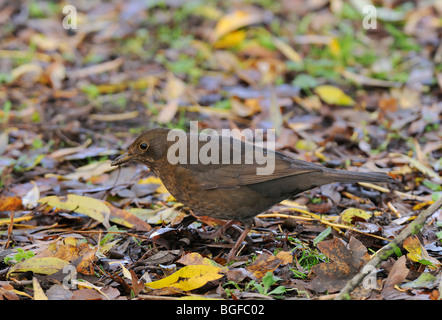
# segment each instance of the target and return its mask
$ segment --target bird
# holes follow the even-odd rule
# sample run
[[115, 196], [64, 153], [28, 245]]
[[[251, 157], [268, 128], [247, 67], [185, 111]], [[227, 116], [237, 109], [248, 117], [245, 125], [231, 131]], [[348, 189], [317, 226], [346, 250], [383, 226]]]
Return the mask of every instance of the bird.
[[[276, 151], [227, 136], [213, 135], [200, 139], [194, 134], [182, 132], [174, 135], [174, 129], [162, 128], [155, 128], [146, 131], [137, 137], [129, 147], [127, 151], [112, 161], [111, 166], [118, 166], [134, 160], [148, 167], [157, 175], [171, 195], [198, 215], [243, 223], [244, 230], [227, 256], [228, 261], [233, 260], [242, 242], [251, 230], [255, 216], [268, 210], [273, 206], [286, 199], [313, 188], [336, 182], [348, 183], [363, 182], [372, 182], [389, 183], [394, 181], [388, 174], [381, 172], [360, 172], [338, 169], [328, 168], [320, 164], [297, 159]], [[266, 170], [266, 165], [254, 155], [260, 155], [274, 161], [272, 170], [267, 174], [258, 174], [259, 170]], [[203, 160], [202, 154], [208, 156], [212, 161]], [[228, 152], [228, 157], [222, 155]]]

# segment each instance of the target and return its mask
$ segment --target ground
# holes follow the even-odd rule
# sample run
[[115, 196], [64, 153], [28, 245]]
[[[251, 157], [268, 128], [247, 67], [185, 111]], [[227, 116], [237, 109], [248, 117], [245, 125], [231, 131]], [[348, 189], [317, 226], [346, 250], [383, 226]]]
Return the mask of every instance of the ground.
[[[442, 112], [442, 7], [439, 1], [375, 1], [334, 1], [320, 0], [246, 1], [79, 1], [28, 1], [5, 1], [0, 4], [0, 246], [0, 299], [179, 299], [185, 297], [227, 299], [333, 299], [353, 277], [383, 248], [441, 196]], [[156, 126], [189, 130], [190, 121], [198, 121], [198, 129], [276, 129], [276, 149], [294, 157], [340, 169], [384, 171], [397, 181], [393, 184], [330, 184], [287, 200], [257, 217], [250, 241], [241, 248], [237, 260], [229, 264], [225, 257], [239, 233], [234, 227], [215, 234], [223, 223], [206, 217], [186, 224], [193, 213], [176, 201], [145, 166], [133, 164], [119, 168], [110, 166], [110, 161], [126, 150], [139, 133]], [[417, 228], [386, 257], [351, 293], [351, 299], [441, 299], [442, 214], [436, 209], [421, 227]]]

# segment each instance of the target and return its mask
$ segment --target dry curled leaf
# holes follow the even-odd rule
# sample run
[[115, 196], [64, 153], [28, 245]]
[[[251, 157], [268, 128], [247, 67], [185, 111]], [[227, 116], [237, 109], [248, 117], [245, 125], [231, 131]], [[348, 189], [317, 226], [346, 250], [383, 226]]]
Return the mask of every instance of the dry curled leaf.
[[316, 274], [316, 276], [309, 285], [310, 288], [318, 292], [322, 292], [326, 291], [331, 292], [335, 292], [340, 290], [352, 276], [356, 274], [362, 265], [369, 261], [369, 257], [367, 251], [363, 244], [358, 240], [356, 238], [352, 237], [349, 242], [348, 247], [338, 238], [321, 242], [317, 245], [321, 252], [325, 254], [332, 262], [326, 263], [321, 263], [312, 267], [312, 271]]

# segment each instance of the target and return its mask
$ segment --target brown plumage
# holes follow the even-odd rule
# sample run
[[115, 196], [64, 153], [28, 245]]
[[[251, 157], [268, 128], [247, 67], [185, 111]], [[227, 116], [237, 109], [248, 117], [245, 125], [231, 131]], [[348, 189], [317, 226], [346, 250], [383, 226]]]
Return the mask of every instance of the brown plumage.
[[[264, 168], [265, 165], [256, 163], [252, 152], [246, 152], [247, 147], [245, 143], [225, 137], [212, 137], [211, 143], [216, 143], [219, 147], [218, 164], [208, 163], [189, 164], [192, 154], [189, 138], [187, 144], [186, 164], [171, 164], [168, 160], [168, 151], [175, 142], [167, 139], [170, 129], [153, 129], [143, 133], [132, 143], [127, 152], [113, 161], [112, 165], [120, 165], [129, 161], [137, 161], [149, 167], [161, 180], [170, 193], [180, 202], [192, 209], [195, 213], [221, 219], [233, 220], [243, 222], [248, 232], [254, 216], [267, 210], [281, 201], [304, 191], [326, 184], [336, 182], [390, 182], [394, 181], [387, 174], [374, 172], [357, 172], [327, 168], [321, 165], [300, 160], [289, 157], [279, 152], [274, 152], [274, 171], [269, 175], [257, 175], [257, 168]], [[230, 150], [230, 163], [222, 163], [222, 156], [223, 146]], [[241, 153], [241, 163], [233, 163], [233, 154]], [[254, 146], [252, 151], [259, 151], [268, 156], [270, 151]], [[209, 141], [198, 141], [198, 152]]]

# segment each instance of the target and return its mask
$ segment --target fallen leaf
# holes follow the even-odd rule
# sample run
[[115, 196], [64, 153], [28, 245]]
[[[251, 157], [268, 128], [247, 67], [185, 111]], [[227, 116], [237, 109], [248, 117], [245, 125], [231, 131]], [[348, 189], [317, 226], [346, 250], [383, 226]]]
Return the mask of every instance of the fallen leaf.
[[73, 291], [73, 295], [71, 296], [70, 300], [105, 300], [107, 297], [98, 291], [93, 289], [85, 288], [86, 289], [81, 289]]
[[248, 25], [259, 23], [263, 21], [263, 16], [260, 12], [256, 11], [251, 11], [237, 10], [232, 12], [225, 15], [219, 19], [216, 25], [212, 35], [212, 41], [213, 43], [225, 35], [235, 30]]
[[0, 211], [15, 211], [20, 210], [23, 208], [21, 199], [17, 197], [6, 197], [2, 196], [1, 198], [0, 196]]
[[262, 253], [256, 258], [254, 262], [253, 262], [245, 268], [245, 269], [258, 279], [260, 279], [264, 277], [267, 272], [273, 272], [282, 262], [280, 259], [273, 255], [268, 253]]
[[87, 139], [82, 145], [75, 147], [67, 148], [63, 148], [56, 150], [47, 156], [56, 159], [61, 159], [66, 156], [74, 154], [85, 149], [92, 143], [92, 139]]
[[323, 85], [316, 87], [314, 90], [321, 99], [325, 102], [329, 104], [333, 104], [345, 106], [352, 106], [356, 103], [355, 102], [351, 97], [347, 95], [339, 88], [334, 86], [328, 85]]
[[230, 102], [232, 111], [237, 115], [241, 117], [248, 117], [253, 115], [261, 111], [261, 107], [260, 107], [258, 99], [248, 99], [243, 102], [242, 100], [234, 96], [230, 98]]
[[[172, 221], [177, 217], [183, 213], [175, 209], [179, 206], [177, 205], [172, 206], [172, 207], [159, 210], [155, 210], [145, 211], [150, 209], [139, 209], [134, 213], [136, 214], [144, 217], [146, 222], [149, 224], [157, 224], [168, 223]], [[133, 208], [131, 211], [133, 212]], [[140, 211], [143, 210], [144, 212]]]
[[300, 55], [289, 45], [283, 41], [277, 38], [273, 38], [273, 42], [276, 47], [290, 60], [294, 62], [302, 62], [302, 59]]
[[150, 176], [150, 177], [138, 180], [138, 184], [154, 184], [158, 185], [158, 187], [155, 192], [160, 193], [169, 193], [160, 179], [156, 177], [152, 176]]
[[441, 262], [434, 258], [430, 256], [426, 250], [422, 245], [419, 240], [416, 236], [411, 236], [404, 240], [403, 245], [404, 249], [405, 249], [409, 252], [407, 256], [410, 260], [421, 263], [425, 265], [428, 265], [430, 269], [436, 269], [441, 266]]
[[293, 256], [292, 252], [288, 251], [279, 251], [276, 255], [276, 259], [277, 257], [280, 261], [281, 259], [281, 264], [284, 264], [282, 265], [293, 263]]
[[150, 231], [152, 228], [149, 223], [137, 217], [137, 216], [126, 210], [118, 208], [113, 206], [108, 202], [104, 202], [107, 207], [109, 208], [110, 212], [110, 221], [117, 224], [130, 228], [140, 231]]
[[337, 38], [335, 37], [334, 37], [330, 39], [329, 45], [329, 49], [332, 55], [336, 57], [337, 57], [341, 56], [342, 52], [341, 47]]
[[178, 110], [178, 106], [179, 100], [184, 93], [186, 89], [186, 84], [172, 73], [168, 74], [167, 82], [166, 86], [164, 90], [164, 95], [167, 100], [167, 104], [162, 107], [157, 119], [158, 123], [169, 123], [173, 119], [175, 115]]
[[312, 272], [316, 274], [316, 276], [310, 283], [308, 287], [318, 292], [322, 292], [326, 291], [333, 292], [339, 291], [358, 271], [360, 267], [368, 261], [369, 257], [366, 249], [360, 241], [353, 237], [349, 240], [348, 249], [343, 242], [337, 238], [330, 240], [320, 242], [317, 246], [332, 262], [318, 264], [312, 267]]
[[28, 259], [27, 259], [20, 262], [15, 265], [8, 271], [7, 276], [8, 277], [13, 274], [31, 271], [35, 273], [49, 275], [54, 273], [64, 268], [70, 262], [54, 257], [33, 257]]
[[237, 30], [227, 34], [221, 38], [216, 41], [213, 46], [217, 49], [224, 49], [233, 47], [243, 42], [246, 37], [246, 31], [244, 30]]
[[22, 201], [23, 206], [26, 208], [32, 209], [33, 208], [37, 205], [38, 201], [40, 198], [40, 192], [38, 187], [35, 181], [31, 181], [33, 187], [23, 196]]
[[371, 214], [361, 209], [355, 208], [349, 208], [340, 213], [340, 218], [343, 223], [351, 225], [358, 221], [368, 221], [372, 216]]
[[12, 77], [13, 81], [15, 81], [19, 78], [24, 76], [27, 75], [26, 80], [30, 82], [31, 83], [35, 82], [40, 79], [41, 76], [43, 72], [43, 68], [37, 63], [34, 62], [30, 63], [26, 63], [19, 66], [13, 69], [10, 73]]
[[84, 245], [78, 253], [78, 255], [82, 257], [81, 260], [77, 266], [77, 272], [78, 272], [85, 275], [93, 275], [94, 273], [94, 268], [95, 264], [94, 263], [96, 259], [96, 248], [90, 248], [88, 244], [83, 243], [82, 245]]
[[129, 212], [115, 207], [107, 202], [89, 197], [72, 194], [69, 194], [64, 197], [52, 196], [45, 197], [40, 199], [39, 202], [55, 208], [72, 211], [86, 215], [95, 220], [105, 224], [108, 219], [113, 222], [130, 228], [134, 228], [141, 231], [147, 231], [151, 230], [150, 225]]
[[33, 286], [34, 296], [34, 300], [48, 300], [48, 298], [45, 294], [36, 277], [33, 277]]
[[69, 194], [64, 197], [52, 196], [45, 197], [40, 199], [39, 202], [55, 208], [72, 211], [86, 215], [93, 219], [102, 223], [105, 221], [106, 216], [110, 216], [110, 210], [108, 206], [106, 206], [104, 202], [100, 200], [88, 197], [73, 194]]
[[221, 272], [222, 268], [214, 266], [208, 265], [189, 265], [184, 267], [172, 274], [162, 279], [157, 281], [151, 282], [145, 284], [148, 289], [158, 289], [167, 287], [171, 287], [182, 290], [186, 291], [190, 291], [204, 286], [207, 282], [217, 280], [224, 276]]
[[210, 259], [206, 258], [202, 256], [198, 253], [189, 253], [181, 257], [178, 261], [177, 259], [177, 263], [180, 263], [184, 265], [201, 265], [212, 266], [217, 267], [223, 269], [227, 269], [214, 261]]
[[414, 280], [401, 285], [401, 288], [405, 289], [410, 288], [421, 288], [432, 289], [437, 285], [438, 285], [436, 276], [428, 272], [422, 272], [418, 278]]
[[437, 172], [436, 172], [422, 163], [416, 159], [410, 157], [399, 153], [390, 153], [389, 156], [392, 157], [398, 157], [403, 159], [407, 161], [411, 167], [413, 167], [420, 171], [422, 173], [432, 178], [437, 182], [442, 182], [442, 179]]
[[133, 292], [134, 296], [138, 296], [138, 295], [145, 287], [145, 285], [143, 281], [138, 279], [138, 278], [133, 270], [130, 270], [131, 280], [131, 284], [132, 294]]
[[399, 298], [403, 298], [403, 293], [394, 288], [399, 285], [404, 281], [407, 276], [409, 272], [408, 268], [406, 266], [406, 256], [401, 256], [394, 264], [390, 271], [380, 296], [382, 300], [383, 299], [394, 299], [395, 297]]
[[104, 173], [115, 170], [117, 168], [111, 166], [111, 160], [104, 160], [106, 161], [96, 162], [77, 168], [76, 171], [63, 176], [64, 179], [73, 180], [78, 180], [82, 179], [83, 181], [87, 181], [93, 177], [102, 175]]
[[0, 300], [19, 300], [19, 298], [17, 294], [16, 294], [13, 286], [9, 284], [0, 284]]

